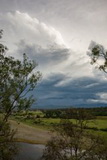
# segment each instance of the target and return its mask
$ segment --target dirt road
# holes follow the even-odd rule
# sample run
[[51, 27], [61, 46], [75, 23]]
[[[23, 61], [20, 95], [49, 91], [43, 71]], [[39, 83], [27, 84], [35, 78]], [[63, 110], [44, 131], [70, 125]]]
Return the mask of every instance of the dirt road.
[[46, 142], [50, 139], [51, 135], [52, 134], [48, 131], [43, 129], [35, 128], [31, 126], [21, 123], [18, 124], [16, 121], [11, 120], [10, 123], [11, 121], [11, 125], [12, 129], [16, 129], [17, 131], [15, 137], [16, 140], [22, 142], [32, 143], [39, 144], [46, 144]]

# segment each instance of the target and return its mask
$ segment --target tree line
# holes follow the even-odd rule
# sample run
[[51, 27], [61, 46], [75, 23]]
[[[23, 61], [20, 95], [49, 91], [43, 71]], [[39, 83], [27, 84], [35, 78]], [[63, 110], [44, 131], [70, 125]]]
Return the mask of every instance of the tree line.
[[103, 107], [89, 108], [77, 108], [73, 107], [71, 108], [55, 109], [42, 109], [41, 111], [43, 112], [44, 116], [44, 118], [64, 118], [73, 119], [77, 118], [77, 114], [78, 112], [82, 112], [82, 113], [84, 112], [90, 115], [89, 119], [90, 118], [91, 120], [92, 116], [94, 118], [97, 116], [107, 116], [107, 107]]

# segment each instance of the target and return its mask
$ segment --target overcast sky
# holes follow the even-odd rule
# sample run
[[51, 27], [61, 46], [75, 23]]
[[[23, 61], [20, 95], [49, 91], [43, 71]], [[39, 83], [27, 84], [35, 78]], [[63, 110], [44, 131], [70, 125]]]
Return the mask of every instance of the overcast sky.
[[25, 53], [32, 59], [39, 63], [38, 70], [42, 71], [43, 79], [39, 84], [37, 89], [33, 92], [35, 97], [37, 97], [38, 100], [36, 105], [41, 107], [45, 106], [50, 107], [78, 106], [107, 106], [107, 86], [106, 84], [107, 80], [105, 75], [96, 69], [90, 63], [90, 58], [87, 54], [88, 49], [91, 41], [101, 44], [106, 48], [107, 44], [107, 0], [0, 0], [0, 28], [4, 30], [4, 35], [2, 41], [9, 49], [8, 54], [13, 56], [17, 58], [21, 58], [23, 53]]

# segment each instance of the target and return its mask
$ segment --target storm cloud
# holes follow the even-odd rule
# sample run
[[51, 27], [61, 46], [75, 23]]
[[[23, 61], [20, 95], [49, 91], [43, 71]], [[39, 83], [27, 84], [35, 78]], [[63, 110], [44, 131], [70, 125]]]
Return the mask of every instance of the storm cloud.
[[[58, 0], [46, 0], [48, 1], [40, 0], [20, 0], [0, 0], [0, 28], [4, 30], [2, 42], [9, 48], [7, 55], [11, 55], [16, 58], [21, 59], [23, 53], [26, 53], [29, 58], [32, 59], [38, 63], [37, 69], [40, 70], [43, 76], [42, 81], [38, 85], [37, 89], [33, 93], [34, 97], [37, 97], [38, 101], [35, 105], [43, 107], [56, 107], [77, 106], [81, 107], [82, 106], [88, 107], [89, 106], [94, 106], [107, 105], [106, 101], [107, 95], [106, 74], [103, 73], [90, 64], [90, 58], [87, 54], [89, 47], [90, 42], [93, 41], [106, 47], [107, 27], [107, 10], [106, 8], [107, 4], [106, 0], [67, 0], [56, 1]], [[91, 45], [92, 48], [92, 42]]]
[[[34, 105], [35, 108], [37, 106], [48, 108], [46, 107], [51, 108], [51, 106], [60, 108], [63, 107], [91, 107], [102, 106], [106, 106], [107, 104], [107, 100], [106, 102], [107, 96], [107, 83], [103, 81], [97, 80], [95, 78], [91, 78], [87, 77], [76, 79], [70, 82], [64, 86], [60, 86], [56, 85], [58, 84], [62, 81], [67, 78], [65, 75], [62, 75], [58, 74], [56, 75], [51, 75], [48, 80], [44, 80], [38, 87], [36, 91], [36, 95], [38, 98], [38, 102], [37, 100], [36, 106]], [[35, 91], [34, 92], [35, 94]]]

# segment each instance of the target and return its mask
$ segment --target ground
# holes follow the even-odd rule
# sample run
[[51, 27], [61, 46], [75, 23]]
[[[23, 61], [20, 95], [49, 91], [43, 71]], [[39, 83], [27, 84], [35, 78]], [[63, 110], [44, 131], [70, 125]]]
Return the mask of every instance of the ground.
[[[60, 122], [60, 118], [44, 118], [44, 114], [40, 111], [28, 111], [30, 112], [26, 115], [25, 113], [16, 114], [12, 116], [10, 122], [11, 122], [11, 126], [13, 129], [17, 129], [16, 135], [15, 138], [16, 141], [26, 142], [31, 143], [42, 144], [46, 144], [46, 143], [50, 138], [52, 136], [52, 132], [49, 130], [52, 130], [52, 127], [58, 125]], [[102, 135], [106, 142], [107, 140], [107, 116], [96, 116], [96, 119], [89, 120], [88, 126], [89, 127], [85, 129], [87, 129], [91, 132], [95, 134], [96, 134]], [[69, 119], [74, 123], [75, 123], [75, 119]]]
[[12, 129], [16, 129], [17, 131], [15, 137], [16, 140], [18, 141], [30, 143], [41, 144], [46, 144], [46, 142], [50, 139], [51, 135], [50, 131], [38, 128], [35, 128], [33, 127], [20, 122], [20, 123], [17, 122], [13, 120], [10, 120]]

